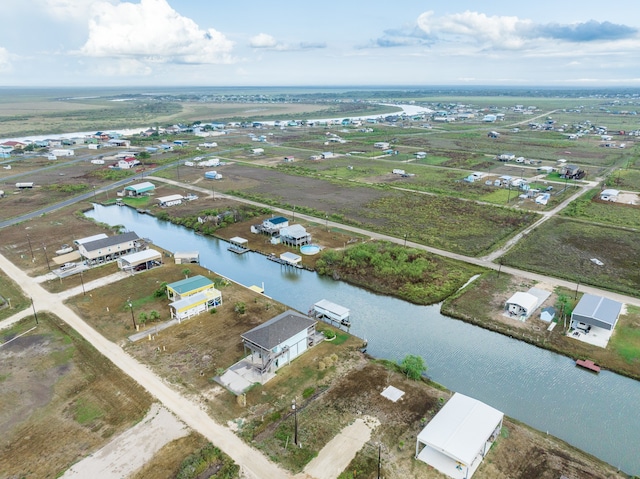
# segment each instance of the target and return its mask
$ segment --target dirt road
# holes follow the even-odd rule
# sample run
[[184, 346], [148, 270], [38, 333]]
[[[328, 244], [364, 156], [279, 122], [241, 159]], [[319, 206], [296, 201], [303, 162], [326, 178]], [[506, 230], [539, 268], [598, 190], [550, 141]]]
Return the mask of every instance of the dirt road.
[[62, 303], [59, 296], [49, 293], [0, 254], [0, 267], [22, 288], [26, 295], [32, 297], [37, 310], [47, 310], [55, 314], [71, 326], [101, 353], [136, 381], [187, 425], [201, 434], [221, 449], [240, 465], [247, 476], [262, 479], [279, 479], [292, 478], [291, 474], [268, 460], [261, 453], [247, 445], [230, 430], [216, 423], [200, 406], [169, 387], [147, 367], [138, 362], [123, 351], [120, 347], [109, 341], [87, 324], [74, 312]]

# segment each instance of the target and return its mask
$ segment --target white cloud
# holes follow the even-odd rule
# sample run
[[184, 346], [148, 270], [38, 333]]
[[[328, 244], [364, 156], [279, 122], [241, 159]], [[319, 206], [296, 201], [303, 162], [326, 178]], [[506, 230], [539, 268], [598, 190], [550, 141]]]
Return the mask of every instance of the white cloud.
[[[86, 22], [86, 18], [90, 16], [95, 5], [101, 2], [101, 0], [35, 0], [35, 4], [45, 12], [57, 20], [74, 21], [81, 21]], [[114, 4], [119, 0], [102, 0]]]
[[221, 33], [213, 29], [202, 30], [192, 19], [182, 16], [170, 7], [166, 0], [141, 0], [139, 4], [125, 2], [114, 5], [107, 2], [101, 2], [93, 6], [94, 15], [89, 21], [89, 38], [78, 53], [92, 57], [128, 58], [150, 63], [165, 63], [169, 62], [195, 64], [231, 63], [233, 59], [231, 55], [233, 43]]
[[273, 48], [277, 47], [278, 43], [274, 37], [268, 34], [261, 33], [251, 38], [249, 43], [252, 48]]
[[441, 36], [452, 36], [459, 40], [465, 40], [482, 46], [500, 49], [515, 49], [520, 48], [524, 45], [527, 33], [531, 28], [532, 22], [528, 20], [523, 20], [513, 16], [488, 16], [482, 13], [467, 11], [460, 13], [435, 18], [432, 11], [420, 15], [417, 22], [420, 29], [428, 35]]
[[0, 47], [0, 72], [8, 72], [12, 70], [12, 65], [9, 52], [4, 47]]

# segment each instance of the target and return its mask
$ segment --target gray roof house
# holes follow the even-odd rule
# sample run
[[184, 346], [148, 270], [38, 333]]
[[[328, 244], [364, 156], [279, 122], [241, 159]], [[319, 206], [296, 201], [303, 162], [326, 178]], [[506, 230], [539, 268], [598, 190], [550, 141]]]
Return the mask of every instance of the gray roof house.
[[288, 310], [281, 314], [241, 335], [244, 346], [251, 351], [251, 362], [253, 366], [260, 374], [273, 371], [285, 365], [303, 353], [314, 344], [316, 333], [315, 328], [317, 321], [292, 310]]
[[576, 306], [571, 316], [572, 322], [580, 322], [592, 326], [612, 331], [616, 324], [622, 308], [622, 303], [606, 298], [585, 293]]
[[[122, 256], [136, 252], [144, 248], [144, 241], [134, 232], [127, 232], [114, 236], [101, 238], [98, 236], [95, 237], [99, 239], [86, 238], [87, 241], [80, 243], [78, 249], [79, 253], [84, 257], [88, 265], [98, 264], [105, 262], [114, 261]], [[79, 242], [84, 240], [75, 240]]]

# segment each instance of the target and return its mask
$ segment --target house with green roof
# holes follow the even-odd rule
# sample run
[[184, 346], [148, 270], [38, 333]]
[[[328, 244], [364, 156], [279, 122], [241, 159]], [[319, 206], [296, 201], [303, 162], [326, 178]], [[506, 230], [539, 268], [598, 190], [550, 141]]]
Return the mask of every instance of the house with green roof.
[[136, 196], [147, 195], [151, 193], [155, 190], [155, 185], [150, 182], [143, 182], [135, 184], [124, 187], [125, 193], [129, 196]]
[[174, 302], [201, 292], [204, 292], [213, 289], [215, 289], [213, 281], [201, 275], [197, 275], [167, 285], [166, 289], [168, 298]]

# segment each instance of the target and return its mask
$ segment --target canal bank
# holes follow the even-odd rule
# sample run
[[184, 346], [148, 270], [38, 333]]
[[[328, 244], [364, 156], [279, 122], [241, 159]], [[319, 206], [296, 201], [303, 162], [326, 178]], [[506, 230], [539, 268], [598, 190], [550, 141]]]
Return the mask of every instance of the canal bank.
[[576, 369], [571, 359], [442, 315], [438, 306], [418, 306], [393, 298], [376, 295], [365, 290], [302, 270], [282, 267], [252, 253], [237, 255], [227, 251], [227, 243], [216, 239], [200, 236], [187, 229], [137, 213], [134, 209], [97, 206], [86, 215], [109, 225], [120, 225], [152, 240], [160, 246], [170, 251], [189, 249], [201, 251], [201, 265], [244, 284], [264, 284], [266, 294], [300, 311], [307, 311], [314, 302], [325, 298], [348, 307], [354, 312], [351, 332], [369, 341], [368, 352], [373, 356], [396, 361], [408, 354], [417, 354], [425, 359], [432, 379], [453, 390], [475, 397], [540, 430], [548, 432], [630, 473], [640, 473], [640, 460], [632, 445], [640, 443], [640, 420], [635, 412], [640, 396], [640, 387], [637, 382], [605, 371], [598, 376]]

